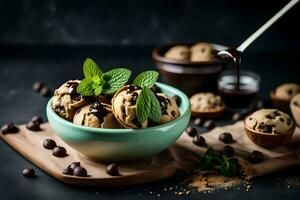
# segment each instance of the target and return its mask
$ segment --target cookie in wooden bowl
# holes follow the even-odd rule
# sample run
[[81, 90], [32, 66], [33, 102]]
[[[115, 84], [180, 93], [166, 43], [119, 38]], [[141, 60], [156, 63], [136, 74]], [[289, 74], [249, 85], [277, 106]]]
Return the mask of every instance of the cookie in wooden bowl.
[[225, 107], [224, 101], [222, 100], [220, 96], [219, 96], [212, 93], [201, 92], [203, 93], [198, 93], [193, 95], [190, 99], [192, 116], [196, 117], [209, 118], [216, 118], [220, 116], [224, 113]]
[[244, 124], [245, 129], [248, 136], [253, 142], [260, 146], [270, 148], [280, 146], [288, 143], [292, 136], [295, 130], [295, 124], [291, 117], [287, 114], [276, 109], [261, 109], [251, 114], [245, 119]]

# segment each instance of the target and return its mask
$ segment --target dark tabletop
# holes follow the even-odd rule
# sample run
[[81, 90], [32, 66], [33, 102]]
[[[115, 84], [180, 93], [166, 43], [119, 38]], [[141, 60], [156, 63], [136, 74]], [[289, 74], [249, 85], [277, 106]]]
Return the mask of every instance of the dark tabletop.
[[[151, 58], [151, 46], [119, 47], [96, 47], [28, 46], [1, 46], [0, 51], [0, 125], [8, 122], [25, 123], [34, 115], [42, 115], [46, 120], [45, 109], [46, 103], [48, 99], [40, 96], [31, 89], [32, 85], [35, 81], [42, 81], [53, 90], [66, 80], [80, 78], [82, 77], [82, 61], [87, 56], [95, 59], [104, 70], [114, 67], [126, 67], [131, 68], [135, 75], [144, 70], [154, 68]], [[191, 194], [186, 196], [175, 195], [173, 191], [163, 191], [167, 188], [174, 187], [178, 192], [184, 188], [181, 178], [173, 178], [153, 183], [112, 189], [106, 188], [92, 188], [72, 186], [63, 183], [45, 173], [17, 153], [0, 139], [0, 199], [109, 199], [152, 199], [156, 198], [165, 199], [198, 199], [203, 198], [212, 199], [296, 199], [300, 194], [300, 186], [287, 186], [286, 179], [292, 177], [300, 179], [299, 167], [282, 171], [262, 177], [256, 178], [250, 191], [233, 189], [216, 191], [212, 194], [203, 194], [191, 189]], [[298, 52], [263, 52], [254, 50], [247, 53], [243, 60], [243, 68], [257, 72], [262, 76], [261, 89], [258, 98], [266, 99], [268, 91], [283, 82], [299, 82], [300, 65]], [[28, 165], [36, 170], [37, 177], [32, 179], [22, 177], [21, 170]], [[229, 117], [217, 121], [218, 125], [232, 123]]]

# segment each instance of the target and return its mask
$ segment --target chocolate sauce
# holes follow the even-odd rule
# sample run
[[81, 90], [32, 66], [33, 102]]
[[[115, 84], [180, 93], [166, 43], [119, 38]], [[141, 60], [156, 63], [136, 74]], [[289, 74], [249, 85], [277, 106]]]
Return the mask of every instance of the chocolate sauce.
[[103, 119], [108, 113], [108, 111], [103, 107], [101, 103], [97, 102], [95, 102], [90, 108], [90, 112], [96, 116], [99, 118], [97, 119]]
[[69, 95], [70, 93], [71, 99], [78, 100], [79, 100], [80, 96], [81, 95], [77, 93], [77, 91], [78, 83], [76, 82], [69, 82], [67, 83], [69, 87], [68, 90]]

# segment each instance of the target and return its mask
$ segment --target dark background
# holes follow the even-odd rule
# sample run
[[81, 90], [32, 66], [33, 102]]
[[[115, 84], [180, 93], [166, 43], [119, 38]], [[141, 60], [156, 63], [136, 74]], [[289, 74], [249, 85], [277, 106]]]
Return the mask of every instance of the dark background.
[[[42, 97], [31, 89], [32, 85], [35, 81], [42, 81], [53, 90], [67, 80], [81, 78], [82, 74], [82, 63], [85, 57], [90, 57], [97, 61], [104, 71], [116, 66], [128, 67], [134, 72], [133, 76], [142, 71], [155, 68], [151, 58], [151, 51], [154, 47], [169, 43], [207, 41], [233, 46], [238, 45], [289, 1], [283, 0], [272, 1], [214, 0], [164, 0], [140, 1], [136, 0], [84, 1], [66, 1], [1, 0], [0, 6], [0, 125], [10, 122], [25, 123], [34, 115], [40, 115], [46, 120], [45, 108], [48, 98]], [[255, 179], [253, 187], [249, 192], [232, 190], [228, 191], [218, 191], [214, 195], [198, 193], [194, 189], [189, 196], [178, 197], [172, 192], [164, 192], [164, 187], [173, 187], [180, 184], [179, 180], [173, 179], [136, 186], [112, 189], [75, 187], [64, 184], [49, 176], [29, 162], [0, 140], [0, 199], [8, 200], [13, 199], [148, 199], [157, 198], [156, 194], [161, 194], [161, 199], [225, 199], [297, 199], [299, 195], [299, 186], [287, 189], [285, 178], [291, 176], [300, 177], [300, 172], [298, 167]], [[247, 49], [243, 58], [242, 68], [257, 72], [262, 76], [261, 89], [259, 93], [259, 98], [267, 99], [268, 92], [279, 84], [285, 82], [299, 82], [300, 67], [299, 56], [300, 49], [299, 34], [300, 5], [297, 5], [251, 46]], [[25, 179], [21, 174], [22, 169], [27, 166], [35, 168], [37, 175], [36, 179]], [[216, 121], [217, 125], [232, 123], [230, 117]]]

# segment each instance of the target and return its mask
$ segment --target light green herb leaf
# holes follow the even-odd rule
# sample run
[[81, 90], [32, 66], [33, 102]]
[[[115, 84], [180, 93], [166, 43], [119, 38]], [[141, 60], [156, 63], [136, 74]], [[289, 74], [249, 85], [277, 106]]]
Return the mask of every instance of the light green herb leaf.
[[80, 94], [84, 96], [90, 96], [94, 94], [93, 83], [94, 82], [90, 79], [86, 78], [82, 80], [79, 84], [77, 88], [77, 92]]
[[85, 59], [85, 60], [83, 64], [83, 72], [85, 77], [88, 78], [93, 78], [91, 77], [97, 76], [101, 77], [102, 73], [102, 72], [98, 66], [92, 59], [89, 58]]
[[150, 107], [151, 105], [149, 97], [147, 94], [147, 91], [143, 88], [137, 99], [136, 105], [137, 107], [136, 112], [138, 121], [142, 124], [145, 120], [146, 121], [149, 116], [150, 112]]
[[100, 85], [94, 90], [95, 96], [99, 96], [101, 94], [102, 90], [102, 86]]
[[92, 83], [92, 88], [95, 89], [99, 87], [99, 84], [97, 83]]
[[158, 78], [159, 74], [158, 72], [153, 70], [148, 70], [150, 71], [146, 71], [141, 73], [134, 79], [133, 84], [133, 85], [142, 87], [146, 87], [150, 88], [154, 85]]
[[92, 81], [95, 83], [100, 84], [101, 80], [99, 76], [100, 75], [96, 75], [92, 77]]
[[102, 79], [106, 81], [105, 82], [103, 89], [103, 92], [107, 94], [109, 94], [113, 93], [123, 86], [124, 86], [126, 82], [127, 82], [131, 74], [131, 71], [127, 69], [123, 68], [117, 68], [107, 72], [102, 75]]
[[161, 107], [159, 102], [157, 98], [153, 92], [149, 88], [145, 88], [145, 89], [147, 92], [150, 98], [150, 109], [149, 118], [155, 122], [159, 122], [161, 117]]

